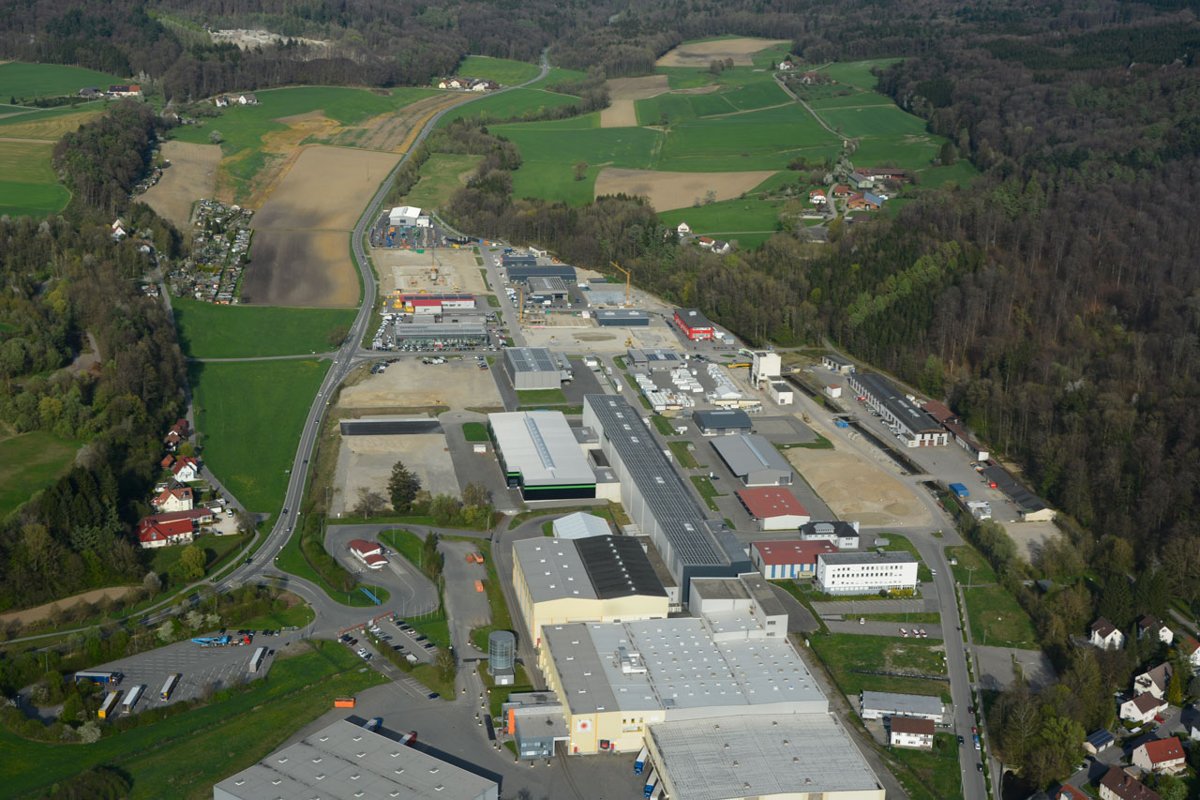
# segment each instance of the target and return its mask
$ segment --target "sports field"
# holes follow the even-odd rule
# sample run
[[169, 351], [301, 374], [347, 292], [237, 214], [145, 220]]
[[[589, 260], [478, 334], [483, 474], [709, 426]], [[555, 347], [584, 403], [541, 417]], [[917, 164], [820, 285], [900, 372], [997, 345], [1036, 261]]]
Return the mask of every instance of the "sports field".
[[307, 354], [328, 351], [339, 344], [330, 337], [339, 331], [344, 332], [353, 322], [355, 311], [347, 309], [295, 308], [249, 306], [225, 306], [177, 297], [172, 303], [179, 331], [180, 345], [190, 358], [241, 358]]
[[0, 438], [0, 521], [5, 518], [38, 491], [49, 485], [60, 475], [69, 469], [80, 446], [79, 442], [63, 439], [43, 430]]
[[0, 63], [0, 97], [6, 101], [11, 97], [23, 99], [69, 95], [76, 95], [81, 88], [92, 87], [104, 90], [110, 85], [126, 82], [116, 76], [78, 67], [49, 64], [35, 64], [19, 62]]
[[212, 797], [212, 784], [251, 765], [281, 746], [294, 733], [329, 710], [335, 697], [350, 695], [385, 681], [376, 671], [362, 668], [362, 662], [347, 648], [331, 642], [314, 642], [297, 656], [281, 655], [271, 666], [268, 678], [254, 682], [252, 688], [201, 708], [108, 736], [91, 745], [33, 742], [0, 729], [0, 779], [8, 796], [43, 796], [39, 790], [99, 764], [113, 765], [133, 778], [132, 799], [169, 798], [192, 800]]
[[281, 508], [291, 465], [310, 404], [328, 367], [329, 362], [283, 360], [222, 363], [191, 363], [188, 379], [194, 391], [196, 418], [206, 464], [249, 510], [274, 514]]
[[513, 86], [532, 79], [539, 74], [540, 69], [537, 65], [518, 61], [484, 56], [468, 55], [460, 64], [456, 74], [461, 76], [495, 81], [503, 86]]

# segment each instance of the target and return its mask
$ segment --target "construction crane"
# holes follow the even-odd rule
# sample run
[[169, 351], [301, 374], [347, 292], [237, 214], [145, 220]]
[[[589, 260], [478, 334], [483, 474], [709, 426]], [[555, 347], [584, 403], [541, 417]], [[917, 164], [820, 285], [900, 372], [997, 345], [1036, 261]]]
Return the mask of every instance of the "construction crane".
[[613, 260], [611, 264], [614, 268], [625, 274], [626, 278], [625, 293], [625, 306], [628, 307], [631, 305], [631, 272], [628, 270], [622, 267]]

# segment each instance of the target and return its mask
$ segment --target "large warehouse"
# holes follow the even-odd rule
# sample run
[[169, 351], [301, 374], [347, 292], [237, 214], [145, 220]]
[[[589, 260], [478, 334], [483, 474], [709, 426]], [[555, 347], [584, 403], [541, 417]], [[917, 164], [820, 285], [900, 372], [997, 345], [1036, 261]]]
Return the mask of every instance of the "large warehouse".
[[513, 581], [516, 598], [534, 645], [539, 647], [544, 626], [589, 621], [665, 619], [668, 613], [667, 595], [638, 540], [631, 537], [606, 535], [581, 539], [536, 538], [519, 540], [513, 543]]
[[746, 487], [765, 486], [781, 486], [792, 485], [794, 478], [793, 469], [773, 445], [761, 436], [754, 434], [740, 434], [734, 436], [717, 438], [711, 444], [733, 474], [741, 480]]
[[715, 335], [715, 329], [713, 325], [700, 310], [693, 308], [677, 308], [674, 312], [674, 319], [675, 323], [688, 339], [694, 341], [705, 341], [712, 340]]
[[389, 213], [389, 224], [393, 226], [414, 226], [418, 224], [418, 220], [422, 215], [422, 209], [418, 207], [404, 206], [392, 208]]
[[818, 590], [830, 594], [864, 594], [897, 590], [915, 590], [918, 584], [918, 560], [908, 552], [894, 551], [879, 553], [871, 552], [822, 554], [818, 556], [815, 585]]
[[596, 479], [583, 450], [562, 413], [555, 411], [536, 410], [488, 414], [488, 419], [495, 443], [497, 455], [510, 487], [519, 487], [525, 500], [539, 500], [573, 498], [594, 498], [596, 493]]
[[739, 500], [756, 522], [760, 530], [794, 530], [810, 521], [809, 513], [789, 489], [769, 486], [739, 489], [736, 493]]
[[213, 800], [275, 800], [279, 798], [327, 798], [331, 800], [353, 800], [357, 798], [404, 798], [408, 800], [498, 800], [499, 792], [497, 783], [363, 727], [343, 720], [313, 733], [296, 743], [273, 753], [252, 766], [216, 784], [213, 788]]
[[572, 381], [573, 374], [572, 365], [563, 353], [555, 353], [545, 348], [510, 347], [504, 349], [505, 368], [516, 390], [558, 389], [564, 381]]
[[604, 309], [592, 312], [598, 327], [649, 327], [650, 318], [647, 312], [634, 309]]
[[650, 761], [665, 789], [664, 794], [677, 800], [885, 800], [885, 791], [858, 748], [834, 715], [827, 713], [756, 714], [739, 717], [652, 723], [646, 738]]
[[908, 447], [929, 446], [944, 446], [949, 444], [949, 432], [926, 411], [910, 400], [881, 375], [867, 372], [852, 372], [847, 375], [847, 382], [868, 407], [876, 411], [884, 422]]
[[678, 582], [682, 598], [688, 597], [688, 583], [692, 577], [732, 577], [752, 570], [749, 560], [736, 537], [721, 521], [707, 519], [694, 497], [658, 447], [641, 414], [620, 397], [594, 394], [584, 396], [583, 424], [597, 434], [602, 452], [620, 482], [621, 502], [643, 534], [650, 537], [672, 577]]
[[576, 284], [576, 273], [574, 267], [566, 265], [540, 265], [525, 263], [510, 263], [510, 258], [505, 256], [504, 267], [507, 273], [507, 280], [510, 284], [527, 282], [530, 278], [541, 277], [558, 277], [571, 286]]
[[744, 715], [818, 713], [827, 711], [828, 703], [787, 637], [767, 638], [765, 629], [747, 613], [723, 612], [712, 616], [606, 623], [580, 623], [544, 627], [539, 659], [548, 684], [564, 705], [570, 738], [569, 753], [636, 752], [644, 745], [646, 726], [661, 722], [719, 717], [730, 720]]
[[818, 555], [837, 552], [837, 548], [827, 541], [779, 540], [751, 542], [751, 560], [757, 570], [768, 580], [794, 579], [799, 577], [810, 578], [816, 573]]
[[872, 720], [898, 716], [930, 720], [938, 724], [943, 723], [945, 716], [945, 707], [939, 697], [931, 696], [869, 691], [863, 691], [860, 696], [860, 716], [865, 720]]
[[738, 409], [720, 409], [718, 410], [696, 410], [693, 414], [693, 420], [700, 431], [704, 436], [729, 435], [752, 432], [752, 420], [745, 411]]

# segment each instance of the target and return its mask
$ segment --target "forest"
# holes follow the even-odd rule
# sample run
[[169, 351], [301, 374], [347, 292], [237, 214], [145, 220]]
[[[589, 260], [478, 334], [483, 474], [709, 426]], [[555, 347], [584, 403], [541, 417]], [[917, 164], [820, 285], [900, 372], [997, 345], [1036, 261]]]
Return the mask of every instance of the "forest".
[[[161, 304], [141, 294], [138, 281], [150, 267], [150, 257], [139, 248], [151, 243], [169, 258], [178, 247], [178, 233], [142, 204], [130, 206], [127, 188], [142, 172], [155, 136], [155, 116], [140, 104], [126, 103], [61, 141], [55, 165], [76, 194], [64, 216], [42, 220], [0, 218], [0, 272], [6, 289], [0, 299], [0, 422], [15, 432], [44, 431], [84, 443], [68, 473], [32, 499], [0, 526], [0, 609], [34, 605], [98, 586], [141, 582], [145, 568], [131, 532], [161, 459], [161, 436], [182, 410], [185, 382], [184, 364], [172, 324]], [[120, 212], [135, 235], [117, 243], [112, 239], [109, 223]], [[94, 347], [97, 360], [93, 368], [73, 368], [77, 355]]]

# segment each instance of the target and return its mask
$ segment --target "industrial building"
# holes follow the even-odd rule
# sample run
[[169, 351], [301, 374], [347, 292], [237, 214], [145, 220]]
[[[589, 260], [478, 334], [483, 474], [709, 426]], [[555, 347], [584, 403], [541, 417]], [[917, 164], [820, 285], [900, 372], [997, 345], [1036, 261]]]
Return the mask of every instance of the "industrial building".
[[581, 539], [534, 538], [515, 541], [513, 547], [513, 585], [518, 604], [535, 647], [539, 646], [545, 626], [580, 622], [624, 620], [665, 619], [668, 613], [667, 595], [638, 540], [631, 537], [605, 535]]
[[562, 412], [536, 410], [488, 414], [488, 421], [496, 447], [497, 455], [510, 487], [519, 487], [525, 500], [539, 500], [573, 498], [594, 498], [596, 493], [596, 478], [583, 451]]
[[564, 381], [570, 381], [573, 377], [573, 369], [567, 357], [561, 353], [555, 353], [546, 348], [508, 347], [503, 350], [505, 367], [515, 389], [520, 390], [543, 389], [558, 389]]
[[818, 590], [830, 594], [864, 594], [900, 590], [915, 590], [918, 584], [918, 561], [911, 553], [900, 551], [878, 553], [872, 552], [822, 554], [818, 556], [815, 585]]
[[794, 470], [771, 443], [761, 436], [752, 434], [741, 434], [734, 436], [715, 439], [711, 444], [732, 473], [748, 487], [763, 486], [783, 486], [792, 485], [794, 478]]
[[879, 374], [855, 372], [847, 375], [847, 382], [861, 400], [870, 408], [879, 414], [884, 423], [909, 447], [930, 446], [946, 446], [949, 442], [949, 432], [927, 412], [893, 386], [889, 381]]
[[694, 497], [658, 447], [641, 414], [620, 397], [590, 394], [584, 397], [583, 425], [597, 434], [601, 451], [620, 483], [621, 502], [642, 534], [650, 538], [671, 575], [680, 587], [681, 597], [688, 597], [688, 584], [692, 577], [731, 577], [753, 570], [735, 535], [719, 520], [707, 519]]
[[604, 309], [593, 312], [597, 325], [603, 327], [649, 327], [650, 317], [645, 311], [633, 309]]
[[693, 413], [693, 420], [701, 433], [706, 436], [729, 435], [744, 433], [750, 433], [752, 429], [752, 421], [747, 413], [739, 409], [720, 409], [718, 410], [698, 410]]
[[769, 397], [778, 405], [792, 405], [794, 402], [794, 392], [790, 385], [783, 381], [776, 380], [769, 382], [767, 388]]
[[350, 800], [399, 797], [408, 800], [499, 800], [498, 784], [384, 735], [344, 720], [311, 734], [298, 742], [273, 753], [252, 766], [216, 784], [213, 788], [213, 800], [275, 800], [279, 798], [324, 798], [328, 800]]
[[1017, 508], [1022, 521], [1053, 521], [1056, 515], [1054, 510], [1046, 506], [1041, 499], [1017, 480], [1012, 474], [1002, 467], [994, 465], [983, 469], [981, 475], [1010, 499]]
[[565, 301], [569, 295], [569, 289], [563, 278], [556, 276], [537, 276], [527, 279], [527, 298], [537, 302], [556, 302]]
[[940, 725], [945, 716], [945, 707], [939, 697], [885, 692], [863, 691], [860, 696], [860, 715], [863, 720], [874, 720], [892, 717], [904, 717], [929, 720]]
[[567, 265], [538, 265], [534, 263], [508, 263], [509, 257], [505, 257], [504, 265], [507, 275], [507, 280], [510, 284], [521, 283], [526, 283], [533, 278], [548, 278], [555, 277], [559, 278], [569, 285], [575, 284], [576, 280], [575, 268]]
[[569, 740], [562, 706], [552, 692], [512, 693], [500, 708], [505, 733], [513, 737], [516, 746], [518, 759], [548, 759], [554, 756], [557, 743]]
[[761, 389], [765, 385], [780, 378], [782, 367], [781, 357], [778, 353], [766, 351], [757, 351], [752, 354], [751, 371], [751, 383], [756, 387]]
[[483, 318], [431, 323], [422, 322], [398, 323], [392, 326], [393, 339], [396, 346], [410, 345], [425, 349], [452, 348], [461, 346], [472, 347], [487, 345], [489, 338]]
[[694, 341], [708, 341], [713, 339], [715, 335], [715, 329], [712, 323], [698, 309], [690, 308], [677, 308], [674, 312], [674, 319], [675, 323], [688, 339]]
[[815, 575], [818, 555], [837, 552], [837, 548], [829, 542], [823, 541], [779, 540], [766, 542], [762, 541], [751, 543], [751, 560], [755, 567], [764, 578], [771, 580], [810, 578]]
[[822, 365], [827, 369], [835, 373], [845, 375], [849, 375], [856, 372], [855, 365], [847, 359], [833, 354], [825, 354], [822, 358]]
[[507, 253], [502, 255], [501, 260], [501, 265], [506, 269], [513, 266], [530, 266], [538, 264], [536, 255], [525, 253]]
[[769, 584], [758, 573], [747, 573], [734, 578], [698, 578], [691, 581], [688, 605], [691, 612], [704, 618], [711, 628], [714, 640], [719, 641], [764, 638], [784, 638], [787, 634], [787, 612]]
[[788, 489], [775, 487], [757, 487], [738, 490], [736, 494], [739, 500], [758, 525], [759, 530], [780, 530], [797, 529], [811, 520], [807, 510]]
[[770, 638], [748, 613], [723, 612], [708, 616], [605, 623], [580, 623], [544, 627], [539, 659], [548, 684], [562, 702], [569, 732], [568, 753], [588, 754], [602, 752], [635, 752], [643, 746], [647, 726], [662, 722], [717, 717], [729, 721], [746, 715], [820, 713], [827, 711], [828, 703], [786, 636]]
[[608, 522], [601, 518], [581, 511], [555, 519], [552, 523], [552, 531], [555, 538], [570, 539], [579, 539], [613, 534]]
[[799, 532], [801, 541], [826, 541], [834, 544], [840, 550], [857, 550], [860, 546], [859, 523], [855, 521], [819, 521], [807, 523], [801, 526]]
[[756, 714], [736, 717], [652, 723], [646, 738], [650, 761], [664, 786], [664, 794], [677, 800], [885, 800], [885, 791], [858, 748], [834, 715], [828, 713]]
[[395, 293], [391, 299], [391, 304], [394, 310], [416, 315], [441, 314], [447, 311], [468, 311], [476, 309], [476, 300], [473, 295], [457, 293], [433, 293], [425, 294]]
[[632, 368], [646, 370], [651, 372], [672, 370], [684, 366], [685, 360], [682, 354], [675, 351], [662, 349], [628, 349], [626, 355], [627, 365]]
[[422, 209], [418, 207], [404, 206], [392, 208], [389, 212], [389, 224], [396, 227], [403, 226], [414, 226], [418, 224], [418, 220], [422, 215]]

